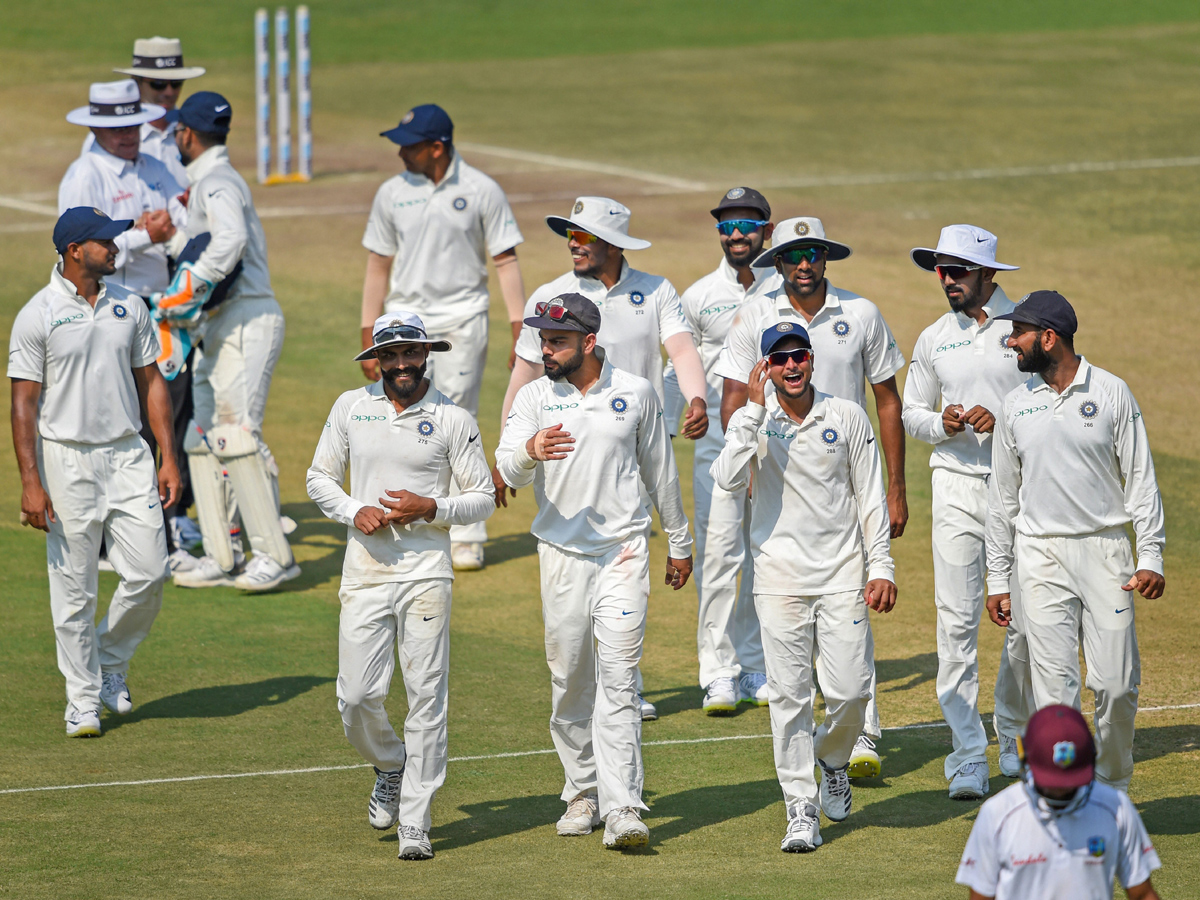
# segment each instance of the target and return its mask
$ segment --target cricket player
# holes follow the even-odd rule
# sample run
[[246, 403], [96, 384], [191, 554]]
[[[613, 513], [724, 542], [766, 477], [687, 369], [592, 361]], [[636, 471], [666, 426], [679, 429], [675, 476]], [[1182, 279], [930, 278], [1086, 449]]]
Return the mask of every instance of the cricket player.
[[[780, 320], [803, 325], [821, 362], [815, 369], [815, 389], [866, 406], [865, 382], [870, 384], [875, 399], [880, 426], [879, 437], [888, 474], [888, 504], [891, 538], [901, 537], [908, 519], [904, 467], [904, 438], [902, 404], [895, 377], [906, 361], [878, 307], [867, 299], [833, 286], [825, 276], [827, 262], [845, 259], [853, 253], [849, 246], [827, 238], [820, 218], [800, 217], [780, 221], [773, 232], [773, 246], [754, 260], [753, 267], [774, 268], [782, 277], [782, 288], [761, 295], [740, 310], [713, 372], [723, 378], [722, 421], [726, 426], [733, 411], [745, 404], [749, 374], [759, 358], [759, 340], [764, 329]], [[849, 769], [851, 777], [874, 777], [881, 773], [881, 761], [873, 743], [882, 736], [872, 675], [872, 699], [868, 707], [866, 730], [856, 745]]]
[[[175, 584], [185, 587], [235, 586], [246, 591], [268, 591], [301, 574], [283, 531], [279, 509], [278, 468], [261, 432], [270, 381], [284, 341], [284, 318], [269, 281], [265, 236], [248, 186], [231, 164], [226, 146], [232, 115], [229, 101], [218, 93], [204, 91], [193, 94], [168, 117], [176, 123], [175, 139], [190, 182], [187, 227], [172, 239], [172, 252], [179, 253], [191, 238], [207, 233], [210, 240], [194, 262], [181, 266], [166, 294], [154, 299], [159, 312], [198, 316], [204, 352], [195, 367], [193, 391], [194, 417], [185, 445], [206, 554], [194, 570], [176, 573]], [[232, 577], [245, 559], [235, 526], [239, 515], [248, 533], [254, 556], [239, 575]], [[223, 303], [205, 311], [203, 302], [218, 286], [229, 287]], [[242, 268], [232, 284], [226, 279]]]
[[[511, 325], [514, 346], [520, 330], [525, 294], [516, 248], [524, 240], [503, 190], [496, 182], [463, 160], [453, 146], [453, 122], [443, 109], [430, 103], [409, 110], [394, 129], [380, 133], [398, 146], [406, 171], [386, 181], [376, 194], [362, 243], [369, 253], [362, 302], [362, 346], [370, 344], [372, 324], [382, 312], [402, 308], [419, 312], [433, 336], [451, 342], [454, 348], [429, 367], [432, 383], [455, 403], [477, 417], [488, 342], [487, 258], [491, 256]], [[457, 570], [476, 570], [484, 567], [485, 522], [480, 521], [451, 528], [451, 553]], [[379, 378], [374, 360], [362, 362], [368, 378]]]
[[[1055, 291], [1035, 291], [1000, 319], [1013, 321], [1007, 345], [1016, 352], [1018, 368], [1031, 376], [1005, 397], [995, 426], [986, 534], [989, 614], [997, 624], [1008, 626], [1004, 605], [1017, 598], [1028, 644], [1035, 707], [1059, 703], [1081, 708], [1081, 683], [1078, 659], [1081, 640], [1087, 671], [1087, 684], [1095, 696], [1096, 776], [1100, 782], [1125, 790], [1133, 773], [1133, 742], [1140, 670], [1134, 615], [1134, 591], [1153, 601], [1163, 595], [1164, 514], [1142, 412], [1125, 382], [1075, 353], [1076, 314], [1068, 301]], [[1131, 521], [1137, 540], [1136, 564], [1124, 526]], [[1019, 597], [1010, 590], [1014, 577], [1019, 585]]]
[[581, 294], [569, 293], [549, 299], [542, 314], [525, 320], [525, 325], [540, 331], [546, 376], [520, 389], [495, 456], [504, 483], [520, 488], [533, 483], [538, 509], [531, 531], [538, 539], [546, 649], [552, 684], [550, 731], [567, 779], [561, 797], [569, 806], [556, 825], [559, 835], [586, 835], [605, 820], [604, 847], [620, 849], [646, 845], [650, 835], [641, 819], [643, 772], [636, 672], [642, 649], [649, 592], [648, 509], [642, 498], [642, 487], [656, 507], [669, 542], [666, 583], [679, 591], [692, 571], [691, 544], [674, 460], [657, 393], [648, 380], [614, 366], [596, 340], [602, 322], [599, 307]]
[[[943, 764], [951, 799], [981, 799], [988, 791], [987, 737], [978, 710], [978, 630], [986, 596], [985, 530], [993, 428], [1004, 397], [1025, 379], [1007, 342], [1010, 326], [994, 319], [1015, 307], [994, 279], [997, 271], [1015, 271], [1018, 267], [996, 261], [997, 236], [973, 225], [953, 225], [943, 228], [936, 248], [914, 248], [910, 254], [916, 266], [936, 274], [951, 308], [917, 338], [904, 390], [903, 420], [909, 436], [932, 444], [933, 535], [932, 539], [938, 658], [937, 693], [944, 717], [952, 732], [953, 749]], [[1016, 740], [1033, 708], [1026, 640], [1016, 623], [1008, 631], [996, 683], [994, 723], [1000, 742], [1000, 773], [1011, 778], [1019, 775]]]
[[983, 804], [973, 826], [955, 880], [969, 889], [969, 900], [1061, 900], [1065, 898], [1112, 900], [1116, 878], [1130, 900], [1158, 900], [1150, 874], [1162, 866], [1139, 814], [1127, 794], [1095, 779], [1096, 747], [1083, 716], [1070, 706], [1052, 705], [1040, 709], [1030, 718], [1021, 745], [1025, 767], [1023, 778]]
[[[491, 477], [474, 417], [437, 390], [426, 376], [428, 354], [452, 352], [451, 343], [430, 338], [419, 315], [397, 309], [375, 322], [372, 344], [355, 359], [376, 358], [382, 374], [381, 381], [341, 394], [328, 417], [307, 476], [307, 492], [326, 516], [347, 526], [347, 544], [340, 593], [338, 704], [347, 738], [376, 771], [376, 783], [368, 804], [369, 823], [380, 831], [398, 824], [400, 859], [432, 859], [430, 807], [436, 790], [445, 782], [447, 762], [447, 697], [452, 568], [448, 527], [487, 519], [494, 507]], [[384, 709], [398, 650], [408, 703], [404, 742], [396, 736]], [[342, 488], [348, 464], [351, 477], [350, 494]], [[456, 496], [449, 493], [452, 479], [462, 488]]]
[[[134, 225], [132, 219], [114, 221], [94, 207], [65, 210], [54, 227], [53, 241], [60, 258], [49, 281], [18, 313], [10, 338], [8, 376], [12, 382], [12, 429], [21, 486], [21, 515], [25, 522], [46, 532], [50, 598], [59, 668], [66, 681], [66, 736], [100, 736], [100, 704], [120, 715], [132, 711], [132, 701], [126, 678], [133, 652], [149, 632], [162, 603], [162, 585], [168, 574], [166, 540], [160, 505], [173, 503], [181, 486], [173, 446], [170, 400], [157, 364], [158, 346], [148, 310], [137, 295], [105, 279], [116, 271], [117, 238]], [[95, 625], [101, 535], [108, 541], [110, 559], [120, 581], [104, 618]], [[156, 478], [153, 457], [139, 433], [144, 415], [164, 452]]]
[[[713, 465], [713, 480], [726, 491], [746, 490], [752, 478], [751, 545], [754, 562], [754, 595], [765, 655], [776, 768], [785, 799], [789, 824], [780, 848], [785, 852], [809, 852], [821, 846], [814, 761], [823, 769], [818, 804], [831, 821], [842, 821], [850, 814], [852, 798], [847, 767], [862, 730], [873, 688], [873, 642], [868, 609], [888, 613], [896, 601], [894, 565], [890, 557], [889, 522], [874, 433], [860, 404], [813, 389], [813, 375], [821, 363], [802, 324], [786, 320], [766, 328], [760, 337], [760, 356], [747, 381], [748, 404], [732, 414], [723, 449]], [[814, 732], [812, 671], [816, 665], [826, 705], [826, 719]], [[776, 389], [768, 399], [766, 382]]]

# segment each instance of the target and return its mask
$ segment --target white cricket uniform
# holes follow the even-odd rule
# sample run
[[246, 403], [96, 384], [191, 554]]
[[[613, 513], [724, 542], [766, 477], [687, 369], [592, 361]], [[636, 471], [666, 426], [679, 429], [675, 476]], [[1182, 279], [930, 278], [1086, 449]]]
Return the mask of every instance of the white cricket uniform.
[[[114, 220], [129, 219], [136, 220], [147, 211], [167, 209], [174, 224], [179, 228], [187, 223], [187, 212], [177, 198], [184, 188], [158, 159], [143, 153], [134, 161], [125, 160], [111, 154], [95, 144], [70, 165], [59, 186], [58, 209], [60, 215], [71, 207], [88, 206], [97, 208]], [[152, 244], [148, 231], [143, 228], [131, 228], [114, 239], [118, 249], [115, 273], [105, 279], [112, 286], [121, 286], [143, 297], [166, 289], [169, 283], [166, 244]]]
[[[789, 417], [772, 394], [765, 407], [751, 402], [733, 414], [726, 435], [726, 445], [712, 466], [715, 482], [729, 492], [745, 488], [753, 477], [754, 489], [751, 504], [751, 550], [754, 560], [754, 599], [761, 625], [777, 772], [790, 816], [817, 802], [814, 759], [831, 768], [845, 767], [863, 727], [873, 688], [873, 639], [863, 589], [869, 579], [895, 579], [890, 552], [889, 523], [879, 457], [869, 419], [859, 404], [817, 391], [812, 408], [801, 425]], [[823, 724], [813, 733], [813, 651], [827, 710]]]
[[[991, 434], [975, 432], [970, 426], [956, 436], [946, 434], [940, 410], [957, 403], [967, 411], [979, 404], [997, 417], [1005, 395], [1027, 378], [1017, 369], [1015, 353], [1006, 346], [1012, 324], [994, 317], [1010, 312], [1015, 306], [998, 285], [983, 308], [986, 318], [982, 326], [972, 317], [951, 310], [922, 332], [915, 346], [904, 389], [903, 421], [909, 436], [932, 444], [932, 544], [938, 656], [937, 693], [945, 720], [952, 730], [953, 749], [943, 764], [947, 780], [967, 763], [986, 763], [987, 736], [978, 711], [978, 630], [986, 598], [986, 556], [984, 534], [986, 528], [988, 483], [991, 470]], [[1014, 592], [1014, 619], [1008, 627], [995, 688], [994, 724], [998, 732], [1011, 738], [1021, 734], [1032, 709], [1027, 643], [1022, 633], [1019, 592]]]
[[[66, 680], [67, 709], [100, 710], [101, 672], [126, 673], [137, 645], [146, 637], [162, 603], [162, 585], [168, 573], [166, 541], [153, 456], [140, 435], [140, 406], [132, 369], [153, 364], [159, 350], [151, 317], [140, 297], [118, 286], [102, 282], [94, 309], [55, 268], [48, 284], [18, 312], [10, 338], [8, 377], [42, 384], [38, 424], [38, 471], [55, 513], [47, 539], [50, 598], [59, 667]], [[102, 536], [120, 581], [104, 619], [95, 625], [98, 590], [98, 559]]]
[[[1132, 748], [1140, 669], [1134, 617], [1134, 593], [1121, 590], [1137, 568], [1163, 573], [1164, 514], [1142, 412], [1125, 382], [1082, 358], [1072, 383], [1059, 395], [1037, 374], [1005, 396], [994, 434], [986, 537], [989, 594], [1009, 593], [1015, 565], [1028, 642], [1033, 692], [1037, 708], [1054, 703], [1081, 705], [1078, 645], [1082, 636], [1088, 686], [1095, 694], [1096, 778], [1124, 789], [1133, 773]], [[1132, 520], [1137, 543], [1136, 566], [1124, 526]]]
[[[641, 499], [642, 485], [658, 510], [672, 558], [687, 558], [692, 552], [676, 467], [657, 394], [648, 380], [615, 367], [606, 358], [599, 381], [583, 395], [567, 381], [557, 383], [544, 376], [518, 391], [495, 458], [506, 484], [519, 488], [533, 484], [538, 508], [531, 531], [538, 538], [546, 651], [552, 686], [551, 735], [565, 772], [564, 801], [595, 790], [601, 816], [621, 807], [647, 808], [642, 801], [641, 712], [637, 702], [636, 671], [641, 656], [649, 592], [649, 562], [647, 539], [651, 515]], [[539, 464], [526, 453], [526, 443], [537, 431], [559, 423], [577, 439], [567, 458]]]
[[[166, 128], [160, 129], [149, 123], [145, 123], [140, 126], [140, 152], [156, 159], [164, 164], [176, 182], [183, 187], [187, 185], [186, 169], [180, 157], [175, 141], [175, 134], [177, 123], [167, 123]], [[83, 142], [81, 154], [87, 153], [95, 144], [95, 136], [90, 130]]]
[[[447, 695], [452, 571], [448, 526], [485, 520], [495, 508], [490, 472], [474, 418], [430, 385], [423, 400], [398, 414], [380, 382], [341, 394], [328, 417], [307, 476], [307, 492], [326, 516], [347, 526], [347, 543], [340, 594], [338, 704], [346, 735], [365, 760], [386, 773], [404, 768], [399, 822], [429, 831], [432, 797], [445, 780], [447, 761]], [[386, 490], [402, 489], [437, 500], [437, 512], [431, 521], [388, 527], [366, 536], [354, 526], [354, 516], [365, 506], [376, 506]], [[408, 702], [404, 742], [397, 737], [384, 709], [398, 649]], [[462, 486], [461, 494], [448, 496], [452, 478]], [[348, 464], [352, 480], [349, 494], [342, 488]]]
[[994, 900], [1112, 900], [1115, 877], [1125, 889], [1145, 883], [1162, 865], [1137, 810], [1124, 792], [1094, 781], [1087, 801], [1078, 810], [1053, 816], [1044, 799], [1031, 797], [1031, 789], [1019, 781], [983, 803], [973, 826], [956, 875], [956, 882]]

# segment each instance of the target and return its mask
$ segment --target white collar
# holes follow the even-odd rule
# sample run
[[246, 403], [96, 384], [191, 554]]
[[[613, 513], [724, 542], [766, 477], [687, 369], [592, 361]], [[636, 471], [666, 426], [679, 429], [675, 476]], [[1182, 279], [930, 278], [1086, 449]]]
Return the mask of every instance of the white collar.
[[97, 140], [93, 142], [88, 152], [96, 154], [99, 160], [116, 174], [123, 174], [128, 166], [130, 167], [135, 166], [136, 162], [123, 159], [112, 154], [103, 148]]
[[190, 184], [195, 184], [220, 165], [224, 164], [228, 165], [228, 148], [224, 145], [215, 145], [206, 149], [202, 154], [186, 166], [186, 173]]
[[[61, 261], [53, 266], [50, 286], [63, 296], [90, 305], [87, 300], [80, 295], [77, 288], [73, 283], [66, 279], [61, 270], [62, 265]], [[107, 292], [107, 286], [102, 278], [99, 283], [99, 288], [97, 298], [97, 307]]]

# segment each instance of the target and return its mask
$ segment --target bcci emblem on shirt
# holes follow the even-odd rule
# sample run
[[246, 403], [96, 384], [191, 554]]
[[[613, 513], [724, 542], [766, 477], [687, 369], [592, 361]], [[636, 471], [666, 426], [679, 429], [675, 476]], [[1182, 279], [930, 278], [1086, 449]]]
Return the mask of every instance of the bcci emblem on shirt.
[[421, 420], [417, 426], [418, 434], [423, 438], [430, 438], [434, 433], [435, 429], [433, 423], [428, 420]]
[[832, 328], [835, 335], [840, 338], [845, 338], [849, 334], [851, 329], [849, 323], [844, 320], [838, 320], [833, 323]]
[[642, 291], [630, 291], [629, 297], [629, 301], [635, 308], [639, 308], [643, 306], [645, 302], [645, 297]]
[[622, 415], [627, 411], [628, 405], [626, 400], [621, 397], [615, 397], [611, 399], [610, 404], [612, 411], [618, 415]]
[[115, 318], [119, 320], [123, 320], [127, 317], [128, 313], [127, 309], [122, 304], [113, 304], [112, 308], [112, 312]]
[[1094, 419], [1098, 413], [1098, 406], [1094, 401], [1088, 400], [1083, 402], [1079, 408], [1079, 413], [1084, 419], [1089, 420]]

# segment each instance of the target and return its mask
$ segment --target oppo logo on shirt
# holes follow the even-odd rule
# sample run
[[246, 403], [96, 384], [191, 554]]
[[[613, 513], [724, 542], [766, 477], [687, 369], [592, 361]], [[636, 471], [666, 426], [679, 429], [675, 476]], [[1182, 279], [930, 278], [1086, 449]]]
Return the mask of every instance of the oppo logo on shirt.
[[961, 341], [937, 347], [935, 351], [939, 353], [971, 345], [972, 341], [970, 340]]
[[577, 403], [566, 404], [545, 405], [541, 408], [545, 411], [562, 411], [564, 410], [578, 408], [579, 404]]
[[350, 420], [355, 421], [367, 422], [386, 421], [387, 417], [382, 415], [352, 415]]
[[769, 429], [761, 429], [759, 433], [770, 438], [772, 437], [779, 438], [786, 441], [791, 440], [796, 436], [793, 434], [789, 434], [776, 432], [768, 428]]
[[1039, 411], [1043, 411], [1048, 409], [1048, 405], [1039, 406], [1023, 409], [1016, 412], [1014, 416], [1019, 417], [1035, 413]]
[[700, 312], [700, 316], [716, 315], [737, 309], [737, 304], [731, 304], [727, 304], [708, 307]]
[[393, 204], [393, 208], [404, 208], [422, 204], [427, 202], [427, 198], [419, 198], [419, 199], [404, 201], [398, 201]]
[[85, 314], [81, 312], [66, 317], [55, 320], [51, 322], [51, 328], [57, 327], [57, 326], [85, 318]]

